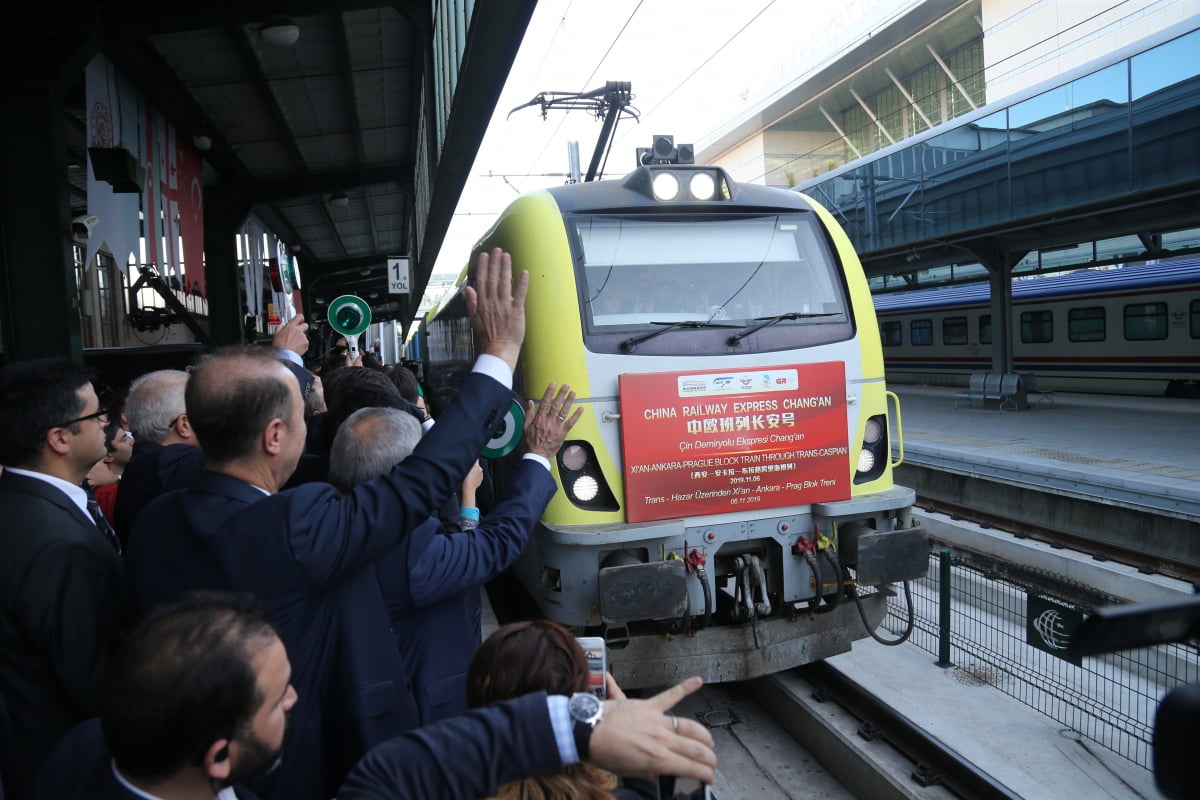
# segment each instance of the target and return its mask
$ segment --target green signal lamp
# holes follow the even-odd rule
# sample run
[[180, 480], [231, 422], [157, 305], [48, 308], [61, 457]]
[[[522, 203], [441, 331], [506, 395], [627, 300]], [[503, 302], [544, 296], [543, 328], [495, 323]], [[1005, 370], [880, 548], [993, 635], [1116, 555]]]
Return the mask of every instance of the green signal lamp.
[[355, 359], [359, 356], [358, 345], [358, 338], [371, 324], [371, 311], [369, 305], [359, 297], [351, 295], [341, 295], [329, 304], [327, 314], [328, 321], [335, 331], [346, 338], [351, 359]]

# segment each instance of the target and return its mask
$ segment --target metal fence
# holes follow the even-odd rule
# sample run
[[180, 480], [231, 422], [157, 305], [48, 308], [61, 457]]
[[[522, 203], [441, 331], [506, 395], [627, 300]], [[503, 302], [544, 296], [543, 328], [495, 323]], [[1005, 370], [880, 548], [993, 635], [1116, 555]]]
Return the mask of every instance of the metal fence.
[[[1071, 628], [1063, 620], [1089, 613], [1096, 608], [1123, 602], [1060, 576], [976, 554], [935, 549], [931, 553], [928, 577], [911, 585], [916, 623], [909, 641], [938, 657], [939, 666], [954, 669], [959, 680], [993, 686], [1067, 727], [1066, 735], [1074, 734], [1091, 740], [1145, 768], [1150, 768], [1153, 725], [1158, 703], [1167, 691], [1183, 684], [1200, 681], [1200, 653], [1187, 644], [1170, 644], [1084, 658], [1073, 664], [1065, 647], [1056, 646], [1054, 631]], [[907, 613], [903, 596], [891, 598], [883, 626], [896, 635], [906, 628]], [[1035, 616], [1029, 612], [1033, 605], [1050, 609]]]

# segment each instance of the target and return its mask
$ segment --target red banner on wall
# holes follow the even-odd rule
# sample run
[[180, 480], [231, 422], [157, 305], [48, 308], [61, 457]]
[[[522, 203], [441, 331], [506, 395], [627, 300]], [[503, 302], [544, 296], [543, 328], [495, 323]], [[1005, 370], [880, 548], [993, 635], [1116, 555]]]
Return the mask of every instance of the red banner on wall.
[[627, 520], [632, 522], [849, 499], [850, 479], [844, 363], [838, 361], [773, 367], [735, 372], [623, 374], [619, 377]]

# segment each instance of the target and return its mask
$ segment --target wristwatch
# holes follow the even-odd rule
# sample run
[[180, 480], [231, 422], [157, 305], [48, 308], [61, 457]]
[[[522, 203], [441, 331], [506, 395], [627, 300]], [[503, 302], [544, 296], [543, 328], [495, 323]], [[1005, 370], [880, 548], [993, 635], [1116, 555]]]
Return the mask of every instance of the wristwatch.
[[568, 702], [568, 711], [573, 723], [573, 734], [578, 754], [581, 760], [588, 756], [591, 735], [603, 717], [603, 703], [597, 696], [588, 692], [580, 692], [572, 695]]

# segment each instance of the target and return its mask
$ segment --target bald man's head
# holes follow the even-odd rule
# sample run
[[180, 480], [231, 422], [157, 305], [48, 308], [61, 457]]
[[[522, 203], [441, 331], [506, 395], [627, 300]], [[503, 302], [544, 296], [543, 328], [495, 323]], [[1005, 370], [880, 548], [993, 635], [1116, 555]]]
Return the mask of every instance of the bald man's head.
[[294, 418], [292, 403], [300, 400], [295, 378], [269, 351], [256, 347], [235, 347], [225, 349], [202, 361], [193, 371], [186, 390], [186, 404], [188, 417], [199, 438], [208, 465], [217, 467], [250, 455], [255, 452], [260, 435], [273, 418], [288, 421]]

